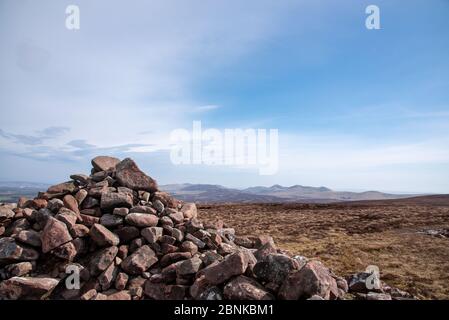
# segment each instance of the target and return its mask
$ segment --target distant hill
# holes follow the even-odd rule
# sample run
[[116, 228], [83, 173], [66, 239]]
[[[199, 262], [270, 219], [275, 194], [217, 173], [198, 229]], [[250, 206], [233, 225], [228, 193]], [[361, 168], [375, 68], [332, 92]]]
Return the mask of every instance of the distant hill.
[[0, 188], [9, 188], [30, 189], [38, 189], [41, 191], [46, 189], [50, 186], [49, 184], [32, 182], [20, 181], [0, 181]]
[[241, 191], [254, 194], [275, 196], [281, 198], [295, 201], [300, 200], [308, 200], [306, 199], [315, 200], [349, 201], [364, 200], [375, 200], [394, 199], [414, 196], [412, 195], [389, 194], [376, 191], [356, 192], [338, 191], [334, 191], [326, 187], [316, 187], [297, 185], [286, 187], [278, 185], [274, 185], [270, 187], [250, 187]]
[[398, 199], [415, 196], [413, 195], [389, 194], [376, 191], [370, 191], [358, 193], [356, 192], [334, 191], [326, 187], [314, 187], [297, 185], [286, 187], [279, 185], [274, 185], [270, 187], [259, 186], [247, 188], [242, 190], [238, 189], [227, 188], [219, 185], [199, 184], [173, 184], [160, 186], [161, 189], [170, 193], [178, 198], [186, 201], [209, 202], [291, 202], [318, 203], [325, 203], [349, 201], [378, 200]]
[[449, 206], [449, 194], [440, 194], [436, 195], [428, 195], [411, 197], [399, 199], [377, 200], [359, 201], [345, 202], [341, 203], [344, 205], [365, 206], [370, 206], [374, 205], [381, 206], [383, 205], [388, 206], [402, 206], [407, 205], [414, 206], [412, 205], [431, 206]]
[[227, 202], [248, 203], [255, 202], [260, 203], [281, 202], [285, 201], [283, 199], [275, 196], [265, 195], [260, 195], [243, 192], [238, 189], [227, 188], [219, 185], [199, 184], [174, 184], [168, 185], [159, 186], [161, 190], [168, 192], [180, 200], [198, 202]]
[[49, 185], [42, 183], [27, 182], [7, 181], [0, 181], [0, 202], [15, 202], [22, 196], [29, 198], [34, 198], [39, 191], [43, 191], [47, 189]]
[[292, 192], [306, 193], [325, 192], [332, 191], [331, 189], [324, 187], [315, 187], [296, 185], [289, 187], [284, 187], [280, 185], [277, 184], [270, 187], [264, 187], [260, 186], [247, 188], [242, 190], [243, 192], [247, 192], [257, 194], [266, 194]]

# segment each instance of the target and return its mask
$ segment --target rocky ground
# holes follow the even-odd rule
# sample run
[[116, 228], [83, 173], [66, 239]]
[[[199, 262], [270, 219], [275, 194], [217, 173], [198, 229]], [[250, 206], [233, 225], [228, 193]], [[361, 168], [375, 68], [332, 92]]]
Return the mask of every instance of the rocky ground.
[[301, 204], [241, 204], [199, 205], [199, 211], [202, 219], [209, 222], [220, 220], [234, 227], [239, 234], [267, 233], [272, 236], [280, 248], [294, 254], [299, 254], [312, 258], [318, 258], [335, 272], [344, 276], [364, 269], [369, 265], [379, 266], [381, 280], [407, 291], [422, 299], [449, 299], [449, 202], [447, 196], [431, 196], [404, 200], [386, 201], [377, 201], [358, 203], [313, 205]]
[[[92, 160], [93, 169], [90, 175], [73, 174], [70, 181], [52, 186], [33, 199], [20, 198], [17, 204], [0, 205], [0, 299], [72, 299], [93, 300], [190, 299], [209, 300], [334, 299], [357, 299], [384, 300], [413, 298], [410, 294], [385, 284], [374, 270], [349, 275], [344, 278], [336, 274], [317, 259], [310, 259], [302, 255], [290, 255], [276, 246], [269, 233], [291, 235], [291, 226], [282, 226], [284, 214], [274, 215], [258, 212], [245, 212], [246, 225], [253, 227], [250, 234], [247, 229], [236, 230], [215, 217], [203, 222], [199, 219], [196, 204], [182, 202], [159, 190], [156, 181], [141, 171], [133, 160], [99, 156]], [[226, 210], [227, 222], [235, 222], [237, 216]], [[262, 231], [255, 226], [265, 226]], [[311, 227], [316, 220], [310, 219]]]

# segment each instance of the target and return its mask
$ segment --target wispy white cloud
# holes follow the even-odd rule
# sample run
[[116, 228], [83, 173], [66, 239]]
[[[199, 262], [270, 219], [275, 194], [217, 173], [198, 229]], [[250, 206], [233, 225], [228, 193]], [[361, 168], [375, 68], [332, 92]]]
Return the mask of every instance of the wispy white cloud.
[[[3, 51], [0, 52], [0, 83], [0, 105], [8, 106], [7, 117], [0, 118], [0, 127], [7, 131], [19, 131], [24, 137], [15, 137], [33, 144], [42, 142], [32, 140], [33, 134], [44, 123], [48, 126], [63, 126], [72, 128], [65, 140], [52, 140], [52, 146], [62, 146], [69, 141], [86, 140], [99, 147], [110, 147], [116, 144], [124, 145], [132, 143], [166, 145], [166, 137], [171, 130], [191, 121], [191, 117], [218, 109], [218, 104], [202, 105], [196, 101], [191, 89], [194, 84], [220, 68], [233, 63], [254, 50], [277, 30], [276, 20], [289, 12], [290, 3], [281, 4], [265, 1], [256, 6], [250, 3], [234, 1], [232, 7], [225, 1], [210, 3], [195, 0], [187, 2], [136, 1], [131, 4], [116, 4], [112, 6], [106, 1], [81, 1], [77, 3], [81, 9], [82, 20], [81, 29], [77, 32], [72, 32], [64, 28], [64, 7], [55, 5], [53, 1], [28, 2], [20, 5], [13, 1], [5, 2], [0, 18], [9, 31], [0, 30]], [[45, 20], [34, 12], [45, 12]]]
[[194, 107], [194, 111], [199, 112], [205, 112], [215, 110], [221, 107], [217, 105], [205, 105], [203, 106], [199, 106], [195, 108]]
[[71, 130], [67, 127], [48, 127], [41, 130], [35, 131], [34, 135], [20, 134], [15, 133], [7, 132], [1, 129], [0, 130], [0, 137], [4, 138], [17, 144], [30, 145], [38, 145], [43, 143], [47, 140], [55, 139], [66, 133]]

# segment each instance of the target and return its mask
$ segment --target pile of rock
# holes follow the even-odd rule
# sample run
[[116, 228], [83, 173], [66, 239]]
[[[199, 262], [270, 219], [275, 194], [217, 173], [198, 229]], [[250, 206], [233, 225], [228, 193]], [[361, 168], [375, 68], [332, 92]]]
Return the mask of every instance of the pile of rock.
[[309, 261], [302, 256], [291, 257], [277, 249], [270, 236], [237, 237], [233, 228], [225, 228], [222, 223], [207, 225], [198, 220], [196, 204], [180, 202], [164, 192], [159, 191], [156, 181], [143, 173], [132, 159], [119, 160], [115, 158], [100, 156], [92, 160], [93, 169], [90, 176], [79, 174], [71, 175], [71, 181], [52, 186], [33, 200], [21, 198], [16, 205], [0, 205], [0, 299], [80, 299], [84, 300], [195, 299], [205, 300], [234, 299], [268, 300], [273, 299], [343, 299], [349, 290], [359, 293], [357, 298], [376, 299], [389, 299], [397, 293], [383, 289], [369, 293], [362, 284], [364, 278], [357, 275], [347, 281], [337, 276], [318, 261]]

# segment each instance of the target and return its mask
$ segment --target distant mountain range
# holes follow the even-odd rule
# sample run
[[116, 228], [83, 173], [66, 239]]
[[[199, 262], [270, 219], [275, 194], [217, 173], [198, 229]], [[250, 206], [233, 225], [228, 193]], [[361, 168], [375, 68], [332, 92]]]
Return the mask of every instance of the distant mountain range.
[[39, 191], [45, 191], [49, 186], [48, 184], [28, 182], [23, 182], [10, 181], [6, 182], [0, 182], [0, 202], [16, 202], [19, 197], [23, 196], [29, 198], [34, 198]]
[[178, 198], [186, 201], [205, 202], [261, 202], [265, 203], [280, 202], [326, 203], [352, 201], [377, 200], [400, 199], [415, 196], [408, 194], [394, 194], [384, 193], [376, 191], [359, 192], [334, 191], [326, 187], [314, 187], [297, 185], [286, 187], [279, 185], [274, 185], [270, 187], [257, 186], [244, 189], [239, 189], [227, 188], [220, 185], [200, 184], [190, 184], [173, 184], [160, 186], [160, 189], [168, 192]]
[[33, 189], [40, 189], [40, 191], [45, 190], [50, 186], [49, 184], [32, 182], [20, 181], [0, 181], [0, 188], [12, 188]]
[[[243, 203], [280, 203], [291, 202], [314, 203], [325, 203], [355, 201], [400, 199], [412, 197], [418, 195], [404, 194], [392, 194], [375, 191], [359, 192], [334, 191], [326, 187], [316, 187], [297, 185], [286, 187], [279, 185], [274, 185], [270, 187], [259, 186], [242, 189], [228, 188], [220, 185], [202, 184], [177, 184], [161, 185], [160, 189], [169, 193], [181, 200], [205, 203], [222, 203], [226, 202]], [[49, 185], [44, 183], [22, 182], [16, 182], [0, 182], [0, 201], [16, 201], [20, 196], [33, 197], [40, 191], [45, 191]]]

